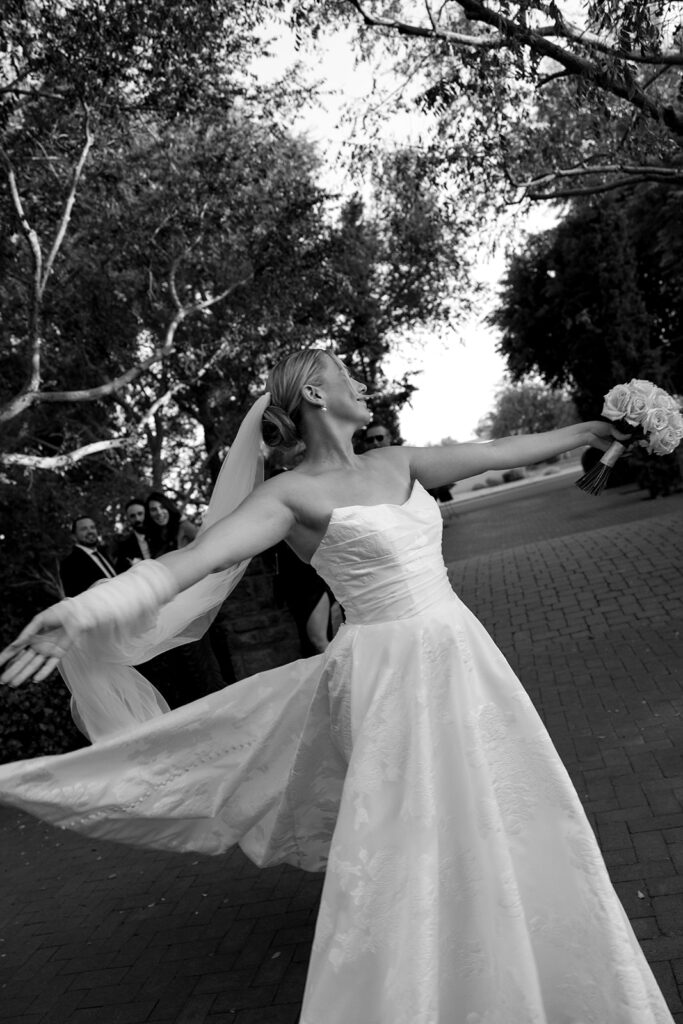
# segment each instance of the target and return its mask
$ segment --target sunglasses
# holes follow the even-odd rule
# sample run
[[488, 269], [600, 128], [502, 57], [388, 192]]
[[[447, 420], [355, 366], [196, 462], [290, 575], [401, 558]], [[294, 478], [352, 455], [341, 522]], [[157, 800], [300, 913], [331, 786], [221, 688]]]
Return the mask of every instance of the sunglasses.
[[382, 433], [366, 436], [366, 440], [369, 442], [378, 441], [380, 442], [384, 440], [386, 436], [384, 433]]

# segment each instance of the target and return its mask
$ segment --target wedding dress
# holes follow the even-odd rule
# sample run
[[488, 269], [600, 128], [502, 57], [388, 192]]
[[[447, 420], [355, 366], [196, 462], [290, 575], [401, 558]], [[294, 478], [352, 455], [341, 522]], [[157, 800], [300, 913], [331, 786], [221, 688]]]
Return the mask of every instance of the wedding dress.
[[259, 866], [283, 862], [326, 873], [300, 1024], [673, 1024], [669, 1012], [613, 888], [581, 804], [530, 699], [485, 630], [451, 590], [441, 555], [441, 516], [435, 503], [417, 482], [404, 505], [337, 507], [312, 562], [345, 608], [347, 621], [325, 654], [268, 671], [73, 753], [0, 766], [0, 799], [55, 823], [88, 835], [171, 850], [219, 853], [236, 842]]

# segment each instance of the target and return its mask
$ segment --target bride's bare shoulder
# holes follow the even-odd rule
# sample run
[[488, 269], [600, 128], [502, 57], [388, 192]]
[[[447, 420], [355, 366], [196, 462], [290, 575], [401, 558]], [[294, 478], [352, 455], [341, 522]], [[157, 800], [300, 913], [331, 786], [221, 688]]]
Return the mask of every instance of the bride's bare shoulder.
[[297, 519], [301, 518], [301, 513], [308, 510], [317, 504], [325, 505], [325, 489], [316, 477], [294, 471], [286, 471], [273, 477], [261, 484], [259, 489], [263, 495], [284, 505], [292, 511]]

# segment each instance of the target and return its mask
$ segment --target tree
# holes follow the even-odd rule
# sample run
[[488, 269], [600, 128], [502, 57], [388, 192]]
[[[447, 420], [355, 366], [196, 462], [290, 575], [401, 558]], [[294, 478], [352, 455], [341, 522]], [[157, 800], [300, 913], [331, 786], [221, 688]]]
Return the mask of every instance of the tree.
[[675, 393], [683, 388], [683, 326], [681, 300], [680, 230], [683, 212], [680, 196], [648, 186], [630, 198], [605, 196], [577, 204], [555, 229], [530, 238], [524, 252], [513, 255], [503, 285], [500, 302], [490, 321], [502, 330], [500, 346], [514, 381], [536, 372], [552, 387], [568, 387], [582, 416], [594, 417], [601, 407], [603, 394], [614, 384], [634, 376], [648, 378]]
[[496, 393], [494, 409], [478, 424], [476, 432], [478, 436], [486, 438], [498, 438], [517, 434], [549, 431], [576, 422], [578, 418], [576, 408], [566, 393], [551, 390], [541, 382], [533, 380], [522, 380], [516, 383], [507, 384]]
[[[92, 156], [107, 153], [107, 134], [120, 137], [152, 130], [156, 120], [172, 120], [212, 106], [228, 110], [236, 100], [247, 102], [256, 91], [247, 69], [252, 55], [264, 44], [253, 31], [256, 16], [231, 0], [221, 0], [209, 6], [194, 0], [168, 6], [157, 1], [112, 0], [106, 4], [79, 2], [65, 6], [58, 0], [11, 0], [0, 17], [0, 166], [4, 172], [4, 193], [0, 193], [7, 233], [0, 243], [6, 263], [11, 267], [14, 287], [11, 306], [24, 309], [25, 327], [17, 329], [16, 318], [5, 335], [13, 350], [15, 364], [23, 352], [24, 371], [6, 376], [0, 422], [10, 424], [36, 405], [92, 402], [113, 395], [163, 359], [173, 349], [178, 329], [188, 318], [221, 301], [238, 283], [230, 278], [208, 296], [180, 295], [176, 271], [188, 252], [177, 251], [165, 284], [173, 302], [155, 343], [142, 359], [135, 352], [102, 382], [58, 388], [50, 364], [50, 327], [46, 322], [46, 307], [54, 287], [54, 274], [68, 246], [79, 195]], [[120, 437], [101, 438], [51, 454], [31, 454], [3, 447], [2, 464], [59, 469], [93, 453], [119, 446]], [[268, 89], [257, 92], [262, 103], [268, 102]], [[290, 90], [284, 87], [278, 100], [282, 106]], [[46, 373], [53, 386], [44, 387]]]
[[[588, 0], [579, 16], [574, 4], [536, 0], [500, 3], [495, 0], [456, 0], [418, 5], [395, 0], [346, 0], [345, 4], [324, 5], [324, 21], [357, 25], [359, 55], [376, 58], [381, 50], [391, 61], [405, 87], [396, 89], [395, 78], [379, 106], [384, 115], [390, 102], [425, 107], [437, 124], [427, 149], [438, 170], [456, 179], [464, 172], [475, 176], [480, 193], [508, 198], [555, 198], [653, 181], [673, 186], [683, 181], [683, 24], [677, 4], [644, 0]], [[309, 1], [296, 3], [297, 25], [319, 24], [318, 5]]]

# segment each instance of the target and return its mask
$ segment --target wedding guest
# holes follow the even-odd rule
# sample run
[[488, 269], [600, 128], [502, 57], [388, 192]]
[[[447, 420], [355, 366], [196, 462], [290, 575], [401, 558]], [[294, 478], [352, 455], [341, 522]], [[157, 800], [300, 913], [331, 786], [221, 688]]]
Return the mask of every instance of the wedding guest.
[[[342, 621], [343, 613], [331, 590], [311, 565], [301, 560], [283, 540], [271, 550], [274, 564], [273, 593], [275, 604], [279, 607], [286, 606], [294, 621], [299, 639], [299, 649], [302, 657], [307, 658], [323, 652], [333, 638]], [[293, 470], [304, 459], [305, 449], [301, 445], [283, 452], [272, 452], [268, 460], [267, 471], [268, 478]]]
[[186, 518], [181, 516], [179, 509], [166, 495], [158, 491], [153, 491], [148, 496], [145, 502], [146, 515], [144, 525], [145, 532], [149, 542], [151, 557], [156, 558], [170, 551], [182, 548], [194, 540], [198, 529]]
[[390, 446], [394, 443], [392, 433], [384, 423], [378, 420], [373, 420], [368, 426], [365, 432], [364, 441], [365, 450], [369, 451]]
[[301, 656], [305, 658], [324, 652], [341, 623], [341, 610], [331, 590], [311, 565], [301, 560], [285, 542], [281, 542], [274, 549], [275, 559], [274, 594], [276, 604], [287, 606], [297, 628]]
[[[138, 668], [158, 689], [171, 708], [175, 708], [222, 688], [235, 679], [225, 634], [214, 624], [201, 639], [158, 655]], [[148, 543], [151, 557], [155, 559], [168, 552], [187, 546], [196, 537], [197, 529], [189, 520], [185, 519], [172, 501], [160, 491], [152, 491], [144, 502], [145, 511], [144, 528]]]
[[144, 499], [135, 496], [126, 503], [124, 510], [124, 515], [128, 531], [116, 542], [114, 557], [114, 563], [117, 573], [121, 573], [139, 561], [151, 557], [151, 552], [145, 529], [146, 512]]
[[[391, 431], [383, 422], [375, 419], [368, 426], [365, 433], [364, 442], [364, 452], [392, 446], [394, 441]], [[450, 486], [443, 486], [428, 489], [428, 493], [439, 502], [449, 501], [451, 498]]]
[[74, 549], [60, 562], [60, 574], [65, 595], [71, 597], [81, 593], [99, 580], [116, 576], [116, 570], [99, 546], [99, 538], [96, 524], [90, 516], [82, 515], [73, 519], [71, 526], [71, 535]]

